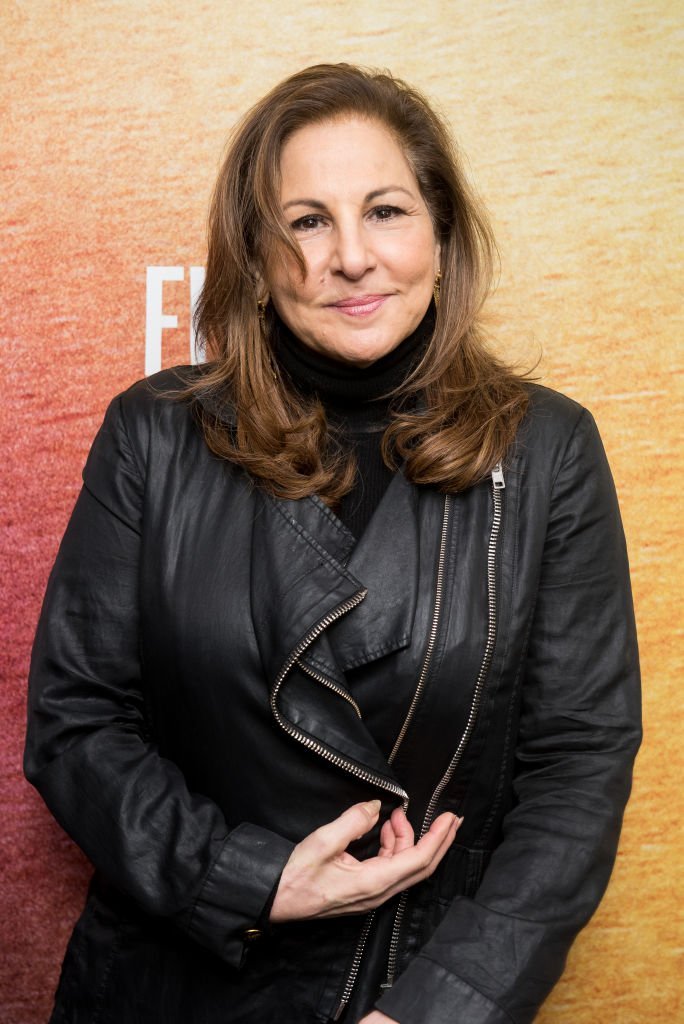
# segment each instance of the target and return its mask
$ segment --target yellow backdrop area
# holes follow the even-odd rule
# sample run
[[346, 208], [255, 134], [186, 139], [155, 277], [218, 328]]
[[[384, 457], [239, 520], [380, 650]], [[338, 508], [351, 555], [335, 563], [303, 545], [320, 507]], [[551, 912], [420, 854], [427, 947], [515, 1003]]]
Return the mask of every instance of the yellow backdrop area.
[[488, 310], [496, 346], [547, 382], [592, 408], [602, 431], [621, 498], [631, 558], [644, 673], [646, 734], [616, 869], [605, 900], [572, 952], [567, 973], [541, 1012], [541, 1024], [636, 1024], [684, 1020], [681, 996], [682, 910], [674, 888], [681, 873], [681, 706], [678, 693], [682, 612], [676, 542], [681, 520], [681, 478], [680, 295], [675, 293], [675, 268], [681, 253], [682, 108], [676, 80], [682, 64], [682, 4], [665, 0], [426, 0], [278, 1], [253, 0], [58, 2], [5, 0], [0, 11], [4, 116], [2, 280], [5, 296], [0, 313], [5, 397], [0, 410], [3, 442], [14, 457], [2, 522], [8, 542], [7, 602], [11, 657], [4, 707], [10, 725], [2, 757], [8, 794], [3, 797], [5, 926], [10, 922], [1, 999], [8, 1024], [45, 1021], [63, 947], [83, 896], [86, 868], [21, 779], [19, 767], [26, 663], [42, 589], [76, 490], [85, 453], [109, 397], [143, 374], [147, 266], [184, 267], [184, 280], [164, 285], [164, 312], [178, 316], [178, 328], [164, 330], [163, 364], [188, 360], [190, 267], [203, 265], [205, 209], [226, 136], [239, 113], [286, 74], [313, 62], [345, 60], [388, 68], [424, 90], [450, 120], [493, 219], [503, 259], [499, 286]]

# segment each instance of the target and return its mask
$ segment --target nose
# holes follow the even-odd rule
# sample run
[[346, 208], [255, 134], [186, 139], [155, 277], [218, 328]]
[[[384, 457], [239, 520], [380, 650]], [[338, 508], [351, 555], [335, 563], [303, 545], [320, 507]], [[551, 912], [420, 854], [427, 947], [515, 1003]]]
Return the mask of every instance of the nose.
[[340, 274], [352, 280], [358, 280], [376, 266], [376, 258], [370, 239], [364, 229], [364, 225], [354, 220], [344, 223], [338, 223], [333, 237], [333, 249], [331, 255], [330, 268], [332, 272]]

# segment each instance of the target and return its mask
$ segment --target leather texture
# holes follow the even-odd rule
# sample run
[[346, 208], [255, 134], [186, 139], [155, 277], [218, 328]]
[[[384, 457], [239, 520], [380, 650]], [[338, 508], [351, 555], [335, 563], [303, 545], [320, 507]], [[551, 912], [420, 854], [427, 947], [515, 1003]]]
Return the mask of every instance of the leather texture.
[[[597, 905], [610, 875], [640, 736], [638, 661], [625, 549], [612, 479], [594, 421], [576, 402], [532, 385], [530, 409], [504, 467], [501, 528], [493, 559], [495, 606], [487, 575], [494, 499], [490, 480], [450, 497], [412, 485], [397, 472], [358, 543], [318, 498], [282, 502], [267, 496], [241, 470], [210, 455], [187, 404], [167, 394], [198, 370], [178, 368], [137, 384], [112, 402], [85, 466], [84, 484], [50, 578], [32, 657], [25, 771], [54, 814], [96, 866], [88, 902], [67, 950], [52, 1021], [72, 1024], [328, 1022], [339, 1005], [363, 921], [357, 916], [263, 927], [266, 907], [294, 844], [358, 800], [382, 798], [382, 820], [407, 792], [410, 821], [419, 830], [432, 795], [464, 735], [463, 755], [436, 808], [465, 815], [456, 843], [433, 877], [411, 890], [401, 928], [396, 981], [383, 991], [396, 898], [377, 912], [343, 1022], [356, 1022], [374, 1005], [402, 1024], [528, 1024], [563, 969], [568, 947]], [[440, 614], [422, 697], [393, 765], [386, 759], [425, 662], [435, 610], [436, 579], [446, 504], [448, 513]], [[362, 858], [377, 850], [377, 829], [353, 849]], [[491, 661], [483, 661], [494, 610], [495, 630]]]

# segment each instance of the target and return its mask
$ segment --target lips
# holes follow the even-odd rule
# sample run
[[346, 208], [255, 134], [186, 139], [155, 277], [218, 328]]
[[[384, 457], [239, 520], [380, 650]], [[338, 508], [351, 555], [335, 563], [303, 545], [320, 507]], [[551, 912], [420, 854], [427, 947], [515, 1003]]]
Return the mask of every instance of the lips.
[[342, 299], [334, 303], [330, 304], [328, 308], [336, 309], [344, 315], [349, 316], [361, 317], [370, 315], [382, 306], [389, 296], [385, 294], [366, 294]]

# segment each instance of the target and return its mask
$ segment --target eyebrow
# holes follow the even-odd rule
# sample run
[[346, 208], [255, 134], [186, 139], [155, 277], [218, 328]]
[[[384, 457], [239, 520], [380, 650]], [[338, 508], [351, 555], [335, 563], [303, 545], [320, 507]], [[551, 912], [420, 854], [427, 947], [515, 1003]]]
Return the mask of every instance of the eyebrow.
[[[364, 203], [367, 203], [388, 193], [395, 192], [403, 192], [412, 199], [416, 198], [409, 190], [401, 186], [395, 185], [391, 185], [369, 192], [364, 198]], [[284, 204], [283, 210], [299, 205], [306, 206], [319, 210], [327, 209], [325, 204], [319, 200], [311, 198], [300, 198], [291, 200]]]

